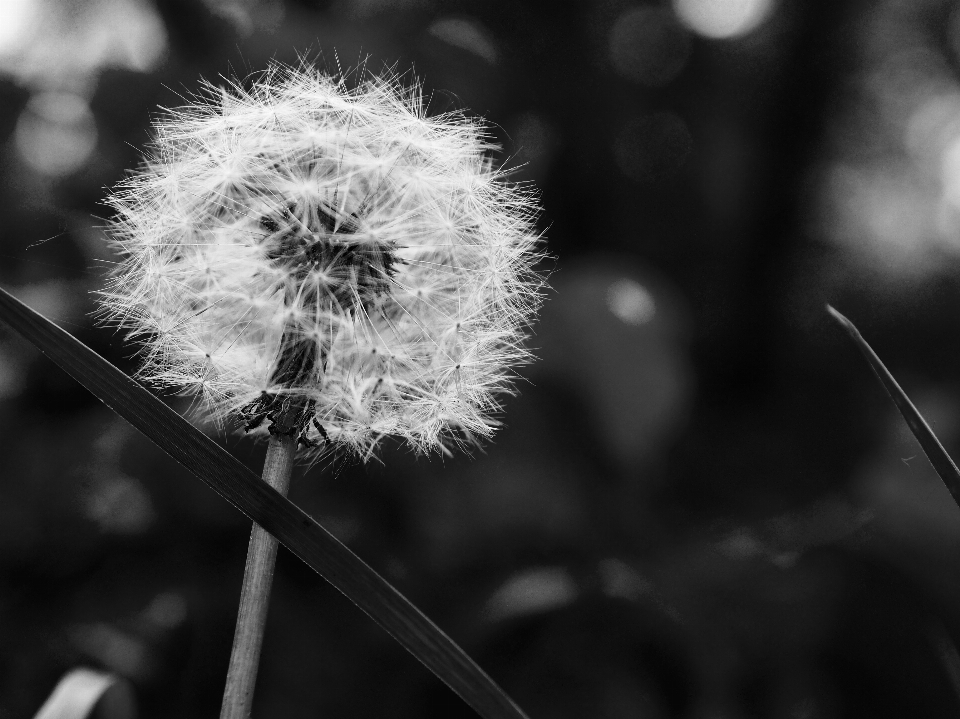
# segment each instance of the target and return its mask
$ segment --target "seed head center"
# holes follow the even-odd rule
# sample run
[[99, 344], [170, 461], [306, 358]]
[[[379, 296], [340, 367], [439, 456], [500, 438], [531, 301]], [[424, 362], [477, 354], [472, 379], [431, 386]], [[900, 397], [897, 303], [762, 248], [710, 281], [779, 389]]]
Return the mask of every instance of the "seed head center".
[[[316, 220], [308, 225], [298, 217], [296, 206], [285, 209], [280, 218], [262, 217], [259, 224], [267, 232], [268, 258], [278, 267], [289, 273], [297, 294], [310, 300], [311, 306], [327, 306], [332, 310], [340, 310], [348, 314], [360, 307], [368, 309], [383, 295], [389, 294], [398, 262], [392, 243], [375, 240], [360, 231], [360, 220], [353, 214], [342, 219], [335, 217], [323, 207], [316, 208]], [[306, 279], [311, 276], [323, 278], [322, 295], [311, 294], [310, 284]]]

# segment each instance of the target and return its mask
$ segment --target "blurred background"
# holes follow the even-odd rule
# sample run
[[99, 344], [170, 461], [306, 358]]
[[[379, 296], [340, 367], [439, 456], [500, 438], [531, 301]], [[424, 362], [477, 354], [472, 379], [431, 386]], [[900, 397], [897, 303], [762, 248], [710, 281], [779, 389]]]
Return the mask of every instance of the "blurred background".
[[[525, 369], [497, 439], [472, 457], [418, 458], [389, 447], [379, 462], [299, 472], [291, 496], [438, 622], [536, 719], [956, 717], [960, 708], [960, 514], [862, 359], [823, 311], [829, 301], [856, 322], [954, 454], [960, 453], [960, 4], [950, 0], [558, 0], [547, 5], [525, 0], [1, 0], [0, 10], [0, 283], [129, 372], [133, 349], [89, 317], [110, 253], [102, 229], [105, 191], [136, 165], [158, 106], [177, 106], [200, 80], [264, 69], [270, 58], [414, 71], [431, 97], [431, 113], [462, 107], [489, 119], [514, 178], [541, 189], [552, 288], [531, 342], [540, 360]], [[219, 710], [250, 523], [8, 330], [0, 331], [0, 717], [31, 717], [67, 670], [85, 666], [121, 676], [143, 719], [210, 717]], [[281, 549], [254, 711], [258, 717], [470, 717], [470, 710], [364, 615], [290, 554]], [[264, 448], [232, 435], [219, 439], [258, 472]]]

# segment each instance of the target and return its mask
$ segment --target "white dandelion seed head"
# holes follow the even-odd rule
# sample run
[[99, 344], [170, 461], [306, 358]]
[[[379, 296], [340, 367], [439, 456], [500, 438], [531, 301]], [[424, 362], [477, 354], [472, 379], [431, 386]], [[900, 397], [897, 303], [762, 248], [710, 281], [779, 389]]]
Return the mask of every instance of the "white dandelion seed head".
[[143, 343], [139, 377], [153, 384], [197, 393], [212, 420], [256, 423], [281, 400], [298, 403], [301, 437], [316, 444], [312, 457], [337, 448], [367, 458], [384, 435], [400, 436], [418, 450], [442, 449], [445, 443], [492, 435], [499, 394], [510, 389], [511, 367], [530, 358], [523, 346], [525, 330], [539, 304], [542, 280], [532, 269], [539, 257], [533, 221], [539, 207], [531, 192], [507, 181], [490, 160], [492, 145], [482, 124], [457, 113], [427, 117], [419, 87], [404, 88], [395, 77], [365, 79], [354, 86], [310, 67], [275, 64], [245, 88], [235, 81], [223, 89], [207, 83], [190, 105], [170, 111], [156, 123], [156, 139], [142, 168], [122, 182], [107, 200], [117, 213], [110, 230], [123, 259], [101, 299], [103, 316]]

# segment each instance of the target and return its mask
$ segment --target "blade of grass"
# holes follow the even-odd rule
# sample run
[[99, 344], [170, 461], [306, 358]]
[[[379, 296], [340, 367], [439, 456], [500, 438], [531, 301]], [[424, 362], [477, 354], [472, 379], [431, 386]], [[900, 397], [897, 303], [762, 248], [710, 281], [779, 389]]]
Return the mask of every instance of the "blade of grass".
[[862, 336], [852, 322], [828, 304], [827, 310], [847, 332], [866, 359], [895, 404], [926, 455], [951, 494], [955, 502], [960, 506], [960, 471], [942, 446], [931, 428], [879, 358]]
[[74, 337], [0, 288], [0, 320], [22, 335], [114, 411], [120, 415], [201, 480], [270, 533], [365, 612], [485, 719], [526, 719], [525, 714], [467, 654], [399, 592], [309, 516], [156, 397]]

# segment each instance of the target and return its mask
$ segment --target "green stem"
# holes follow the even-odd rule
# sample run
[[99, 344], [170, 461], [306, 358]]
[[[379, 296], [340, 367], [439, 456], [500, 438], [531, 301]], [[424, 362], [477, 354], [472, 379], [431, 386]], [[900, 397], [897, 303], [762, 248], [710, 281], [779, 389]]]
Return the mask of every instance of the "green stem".
[[[250, 537], [241, 594], [239, 611], [221, 711], [220, 719], [249, 719], [266, 619], [278, 545], [277, 540], [258, 525], [254, 523]], [[270, 435], [262, 479], [283, 495], [287, 495], [297, 443], [297, 437], [286, 435]]]

